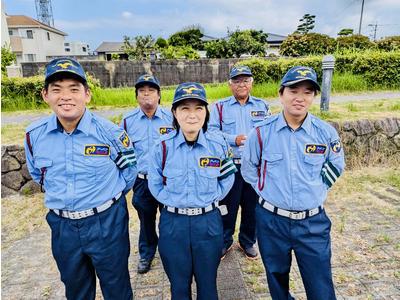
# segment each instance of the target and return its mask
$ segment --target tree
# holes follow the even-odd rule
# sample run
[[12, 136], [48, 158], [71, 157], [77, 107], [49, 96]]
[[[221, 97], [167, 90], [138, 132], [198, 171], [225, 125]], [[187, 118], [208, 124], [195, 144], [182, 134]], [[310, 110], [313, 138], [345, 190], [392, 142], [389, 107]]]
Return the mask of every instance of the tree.
[[284, 56], [294, 56], [292, 57], [311, 55], [316, 55], [333, 53], [336, 48], [336, 39], [332, 38], [327, 35], [316, 33], [308, 33], [306, 34], [293, 34], [288, 36], [283, 42], [280, 46], [280, 54]]
[[231, 58], [233, 57], [233, 53], [227, 41], [223, 39], [219, 40], [211, 41], [205, 43], [204, 48], [206, 51], [206, 56], [209, 58]]
[[6, 46], [1, 47], [1, 72], [3, 76], [7, 76], [7, 73], [6, 66], [12, 65], [16, 60], [16, 56], [15, 53], [13, 53], [8, 45], [4, 45]]
[[343, 28], [345, 29], [341, 29], [338, 33], [337, 35], [340, 36], [345, 36], [352, 35], [354, 31], [353, 29], [347, 28]]
[[160, 49], [168, 47], [168, 43], [164, 38], [160, 37], [156, 40], [155, 45], [156, 47]]
[[265, 45], [268, 35], [262, 31], [250, 30], [245, 30], [241, 31], [237, 30], [229, 34], [229, 39], [228, 44], [230, 48], [234, 55], [238, 58], [243, 54], [247, 54], [259, 56], [265, 56]]
[[127, 37], [129, 36], [124, 36], [124, 45], [122, 46], [122, 50], [127, 54], [130, 60], [145, 60], [150, 58], [150, 54], [155, 50], [154, 40], [151, 35], [144, 36], [140, 36], [140, 35], [133, 38]]
[[369, 40], [370, 39], [366, 36], [355, 34], [357, 35], [341, 36], [340, 36], [336, 39], [337, 43], [337, 49], [340, 50], [350, 49], [351, 50], [363, 50], [373, 48], [375, 47], [375, 44]]
[[177, 47], [171, 46], [167, 46], [169, 47], [163, 48], [161, 50], [161, 54], [164, 59], [185, 59], [183, 58], [190, 59], [199, 59], [200, 57], [197, 51], [192, 48], [193, 47], [187, 46], [175, 46]]
[[168, 38], [168, 44], [172, 46], [190, 46], [194, 49], [198, 50], [202, 50], [204, 46], [204, 42], [200, 39], [204, 36], [203, 31], [203, 30], [200, 26], [196, 25], [192, 25], [192, 26], [187, 27], [182, 30], [175, 33]]
[[305, 14], [299, 21], [301, 22], [298, 26], [295, 32], [295, 33], [302, 34], [306, 34], [311, 31], [314, 27], [315, 21], [315, 15]]

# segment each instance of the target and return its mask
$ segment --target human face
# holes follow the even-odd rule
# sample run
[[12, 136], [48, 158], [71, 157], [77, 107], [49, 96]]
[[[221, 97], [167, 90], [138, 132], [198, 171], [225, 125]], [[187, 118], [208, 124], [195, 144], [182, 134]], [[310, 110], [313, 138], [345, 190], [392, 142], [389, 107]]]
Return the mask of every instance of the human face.
[[199, 100], [189, 99], [191, 100], [185, 100], [181, 102], [173, 112], [174, 115], [185, 137], [190, 136], [197, 135], [202, 128], [205, 122], [206, 116], [206, 106]]
[[138, 103], [142, 110], [153, 110], [157, 108], [160, 99], [160, 95], [158, 89], [150, 85], [145, 84], [147, 85], [140, 86], [137, 90], [137, 97]]
[[50, 83], [47, 90], [43, 89], [42, 92], [42, 96], [44, 100], [56, 114], [61, 123], [77, 123], [85, 112], [86, 104], [90, 102], [91, 96], [90, 91], [84, 87], [82, 83], [74, 79], [64, 79], [62, 80], [58, 80]]
[[283, 106], [284, 112], [286, 117], [291, 117], [296, 119], [305, 117], [315, 97], [315, 89], [313, 85], [308, 81], [304, 81], [289, 87], [285, 87], [280, 95], [280, 100]]
[[239, 75], [229, 80], [229, 85], [232, 93], [237, 100], [247, 100], [251, 91], [253, 83], [253, 78], [248, 76], [243, 75]]

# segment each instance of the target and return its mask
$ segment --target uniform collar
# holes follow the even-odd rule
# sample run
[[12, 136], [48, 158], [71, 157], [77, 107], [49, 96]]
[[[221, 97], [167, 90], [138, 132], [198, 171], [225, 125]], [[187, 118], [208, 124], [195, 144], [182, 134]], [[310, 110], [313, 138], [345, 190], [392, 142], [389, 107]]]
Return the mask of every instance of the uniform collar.
[[[208, 146], [207, 145], [207, 142], [204, 134], [202, 129], [200, 129], [199, 135], [197, 140], [196, 143], [201, 145], [204, 147]], [[181, 145], [185, 143], [186, 143], [185, 137], [184, 136], [182, 130], [179, 130], [178, 135], [176, 142], [176, 148], [177, 148]]]
[[[80, 120], [76, 129], [81, 131], [87, 135], [89, 134], [90, 130], [91, 121], [93, 116], [91, 112], [86, 108], [81, 120]], [[46, 133], [48, 133], [52, 131], [57, 130], [61, 132], [64, 130], [56, 115], [56, 114], [53, 113], [50, 118], [47, 128]]]
[[[229, 103], [229, 105], [232, 105], [237, 103], [240, 104], [238, 100], [232, 95], [230, 98]], [[249, 103], [253, 104], [254, 102], [254, 100], [252, 96], [250, 95], [249, 94], [249, 98], [245, 105]]]
[[[301, 128], [305, 130], [307, 134], [310, 134], [311, 130], [311, 117], [310, 113], [307, 113], [307, 115], [302, 124], [297, 130], [298, 130]], [[276, 131], [278, 131], [285, 127], [286, 127], [290, 128], [287, 123], [284, 117], [283, 110], [278, 116], [276, 128]]]
[[[154, 117], [162, 118], [162, 112], [160, 106], [158, 105], [155, 112]], [[147, 118], [147, 116], [139, 106], [138, 110], [139, 108], [139, 114], [140, 118], [145, 117]]]

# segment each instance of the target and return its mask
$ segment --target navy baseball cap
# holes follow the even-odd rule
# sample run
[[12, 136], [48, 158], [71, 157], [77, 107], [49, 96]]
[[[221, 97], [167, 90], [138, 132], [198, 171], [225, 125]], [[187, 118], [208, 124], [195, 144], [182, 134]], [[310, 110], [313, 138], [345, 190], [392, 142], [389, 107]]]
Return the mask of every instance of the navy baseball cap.
[[173, 105], [181, 101], [188, 99], [196, 99], [208, 104], [206, 96], [206, 92], [204, 88], [201, 84], [193, 82], [185, 82], [187, 83], [182, 83], [176, 88], [173, 101], [172, 104]]
[[314, 85], [316, 89], [320, 91], [321, 89], [319, 83], [318, 85], [317, 76], [315, 70], [309, 67], [301, 66], [296, 66], [289, 69], [289, 70], [284, 76], [281, 81], [281, 86], [283, 86], [287, 87], [303, 81], [311, 81]]
[[75, 75], [80, 81], [87, 82], [85, 72], [83, 68], [80, 64], [79, 62], [74, 59], [66, 57], [61, 57], [63, 58], [58, 58], [54, 59], [47, 64], [45, 68], [45, 81], [48, 81], [53, 75], [61, 73], [67, 73]]
[[247, 66], [235, 66], [231, 69], [230, 74], [230, 79], [234, 78], [235, 77], [240, 75], [253, 76], [251, 71], [249, 67]]
[[148, 74], [142, 74], [137, 80], [135, 84], [135, 88], [137, 89], [138, 87], [142, 85], [147, 84], [155, 86], [159, 91], [160, 89], [160, 83], [156, 77], [152, 75]]

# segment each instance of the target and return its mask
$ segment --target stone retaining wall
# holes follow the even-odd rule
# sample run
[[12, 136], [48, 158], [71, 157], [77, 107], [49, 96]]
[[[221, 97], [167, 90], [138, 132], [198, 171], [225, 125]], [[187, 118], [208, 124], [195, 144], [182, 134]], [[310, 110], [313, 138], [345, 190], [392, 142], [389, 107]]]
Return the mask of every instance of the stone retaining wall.
[[[120, 87], [122, 86], [133, 87], [137, 78], [144, 73], [152, 73], [158, 78], [163, 86], [175, 85], [182, 82], [191, 81], [205, 83], [212, 83], [227, 82], [230, 68], [241, 59], [200, 59], [198, 60], [168, 60], [146, 61], [81, 61], [83, 68], [98, 79], [103, 87]], [[43, 72], [45, 63], [21, 63], [23, 77], [33, 76]]]
[[[398, 165], [400, 161], [400, 118], [388, 118], [379, 120], [367, 120], [349, 121], [340, 123], [330, 122], [338, 131], [345, 149], [347, 168], [352, 168], [356, 167], [380, 164], [389, 164], [393, 163]], [[25, 154], [22, 146], [12, 145], [2, 146], [2, 157], [1, 166], [2, 170], [1, 197], [16, 193], [21, 193], [25, 194], [39, 192], [40, 190], [37, 184], [32, 181], [30, 176], [26, 167]]]

